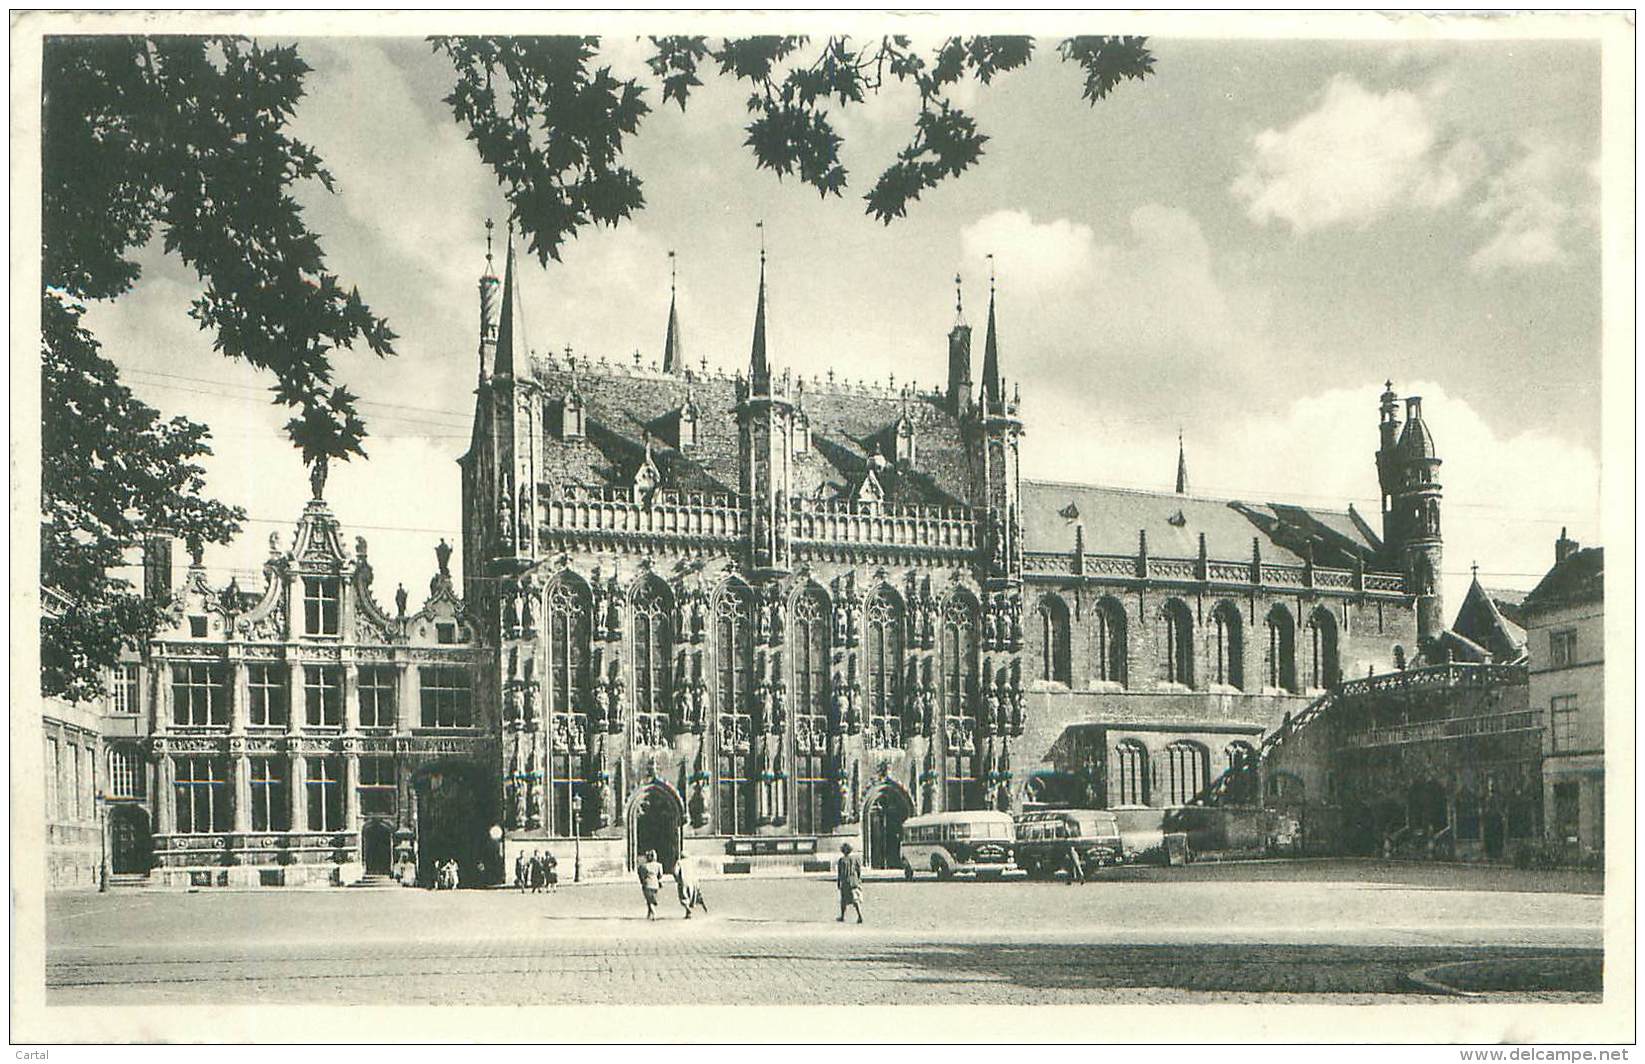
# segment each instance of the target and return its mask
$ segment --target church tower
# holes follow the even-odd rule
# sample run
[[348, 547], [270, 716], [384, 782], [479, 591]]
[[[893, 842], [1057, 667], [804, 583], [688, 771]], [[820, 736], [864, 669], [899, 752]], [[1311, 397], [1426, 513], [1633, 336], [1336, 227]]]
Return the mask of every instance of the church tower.
[[786, 374], [774, 384], [767, 349], [765, 265], [765, 251], [761, 248], [759, 285], [748, 376], [737, 384], [737, 415], [741, 464], [746, 479], [743, 488], [750, 500], [752, 563], [754, 569], [785, 573], [789, 568], [787, 525], [791, 480], [794, 406], [788, 395], [788, 379]]

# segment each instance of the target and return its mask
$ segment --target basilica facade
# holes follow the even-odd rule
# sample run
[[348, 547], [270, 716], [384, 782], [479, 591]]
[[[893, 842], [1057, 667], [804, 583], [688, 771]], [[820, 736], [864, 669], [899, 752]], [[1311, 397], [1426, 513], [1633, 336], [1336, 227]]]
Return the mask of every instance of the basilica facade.
[[687, 365], [677, 308], [670, 304], [661, 359], [647, 367], [532, 353], [510, 247], [501, 281], [488, 266], [479, 283], [479, 375], [471, 445], [462, 459], [462, 603], [484, 661], [478, 696], [495, 702], [495, 800], [506, 864], [529, 850], [575, 851], [582, 875], [622, 871], [648, 848], [735, 873], [767, 863], [812, 866], [844, 840], [862, 843], [873, 865], [896, 866], [899, 823], [918, 812], [1065, 802], [1117, 808], [1133, 830], [1187, 826], [1202, 833], [1199, 848], [1239, 848], [1239, 827], [1197, 824], [1195, 809], [1258, 806], [1263, 738], [1305, 716], [1343, 677], [1403, 668], [1442, 632], [1439, 460], [1418, 399], [1382, 395], [1375, 463], [1383, 506], [1375, 527], [1360, 513], [1194, 496], [1180, 451], [1176, 491], [1154, 493], [1023, 479], [1019, 466], [1028, 408], [1001, 377], [1007, 357], [991, 283], [978, 380], [973, 377], [973, 334], [960, 307], [946, 339], [946, 386], [932, 391], [841, 382], [824, 368], [799, 374], [768, 347], [762, 254], [746, 369], [733, 375]]

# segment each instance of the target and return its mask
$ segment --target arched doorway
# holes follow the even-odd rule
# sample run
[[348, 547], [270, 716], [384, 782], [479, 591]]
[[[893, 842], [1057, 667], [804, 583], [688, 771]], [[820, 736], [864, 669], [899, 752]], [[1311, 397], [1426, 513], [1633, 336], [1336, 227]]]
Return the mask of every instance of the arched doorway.
[[901, 867], [900, 842], [903, 822], [914, 813], [911, 799], [898, 787], [888, 785], [880, 787], [869, 803], [863, 822], [865, 854], [869, 868], [884, 869]]
[[152, 841], [148, 816], [142, 808], [134, 805], [117, 805], [112, 808], [109, 815], [109, 823], [112, 875], [141, 875], [150, 872], [152, 856]]
[[480, 869], [492, 847], [486, 833], [491, 817], [484, 795], [488, 792], [480, 783], [480, 771], [475, 766], [459, 762], [438, 762], [419, 769], [413, 779], [417, 803], [418, 881], [425, 884], [433, 881], [435, 865], [453, 859], [458, 863], [460, 886], [482, 885], [497, 872], [489, 868], [483, 877]]
[[362, 829], [362, 858], [366, 873], [372, 875], [389, 875], [393, 861], [393, 830], [387, 822], [374, 820], [365, 824]]
[[681, 855], [683, 811], [681, 802], [673, 792], [660, 784], [655, 783], [639, 791], [629, 817], [630, 831], [629, 859], [631, 867], [638, 865], [639, 855], [649, 850], [656, 851], [658, 861], [665, 869], [670, 869]]

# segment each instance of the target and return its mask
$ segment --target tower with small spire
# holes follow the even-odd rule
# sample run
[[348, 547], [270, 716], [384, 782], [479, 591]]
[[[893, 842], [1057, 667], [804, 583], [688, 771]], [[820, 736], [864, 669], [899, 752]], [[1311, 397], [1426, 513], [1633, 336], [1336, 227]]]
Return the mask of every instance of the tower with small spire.
[[1189, 491], [1183, 434], [1179, 429], [1179, 451], [1177, 467], [1175, 491], [1179, 495], [1186, 495]]
[[1007, 400], [1001, 376], [996, 303], [996, 287], [990, 254], [990, 282], [979, 417], [982, 442], [983, 500], [987, 515], [988, 571], [992, 580], [1016, 580], [1021, 574], [1020, 447], [1023, 425], [1017, 414], [1017, 402]]
[[765, 254], [762, 227], [758, 292], [747, 380], [738, 381], [736, 414], [739, 432], [739, 450], [750, 514], [752, 563], [754, 570], [772, 573], [786, 572], [790, 569], [787, 530], [787, 505], [792, 491], [793, 425], [794, 407], [783, 379], [782, 387], [774, 388], [767, 345]]
[[946, 396], [948, 408], [956, 417], [966, 417], [972, 412], [973, 398], [973, 386], [971, 364], [971, 329], [964, 317], [961, 277], [957, 273], [954, 279], [956, 292], [955, 321], [948, 335], [948, 374]]
[[1422, 416], [1421, 396], [1406, 397], [1405, 421], [1401, 430], [1398, 414], [1398, 400], [1390, 381], [1380, 399], [1379, 445], [1377, 468], [1382, 497], [1384, 550], [1405, 575], [1408, 590], [1416, 599], [1419, 642], [1435, 639], [1446, 627], [1440, 577], [1443, 558], [1441, 516], [1442, 486], [1436, 473], [1443, 460], [1439, 459], [1433, 437]]
[[684, 350], [681, 342], [677, 308], [677, 294], [676, 253], [672, 249], [668, 253], [670, 272], [670, 300], [661, 371], [671, 375], [682, 375], [685, 370]]
[[536, 544], [534, 517], [537, 510], [539, 471], [542, 467], [542, 421], [545, 410], [541, 390], [530, 371], [530, 358], [519, 272], [511, 225], [505, 248], [505, 270], [500, 286], [493, 274], [489, 225], [486, 270], [480, 281], [481, 376], [476, 392], [475, 416], [469, 452], [458, 460], [462, 470], [464, 594], [470, 601], [485, 602], [489, 578], [521, 568], [534, 556]]

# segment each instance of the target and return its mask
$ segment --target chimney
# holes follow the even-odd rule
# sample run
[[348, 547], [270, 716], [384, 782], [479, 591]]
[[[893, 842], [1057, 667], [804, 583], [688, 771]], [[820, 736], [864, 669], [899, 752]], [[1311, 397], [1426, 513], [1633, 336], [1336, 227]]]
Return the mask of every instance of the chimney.
[[169, 600], [172, 593], [172, 556], [173, 542], [170, 536], [163, 535], [150, 535], [143, 542], [144, 596], [155, 603]]
[[1556, 564], [1562, 563], [1580, 550], [1580, 544], [1567, 536], [1567, 528], [1562, 527], [1560, 536], [1556, 541], [1555, 548]]

